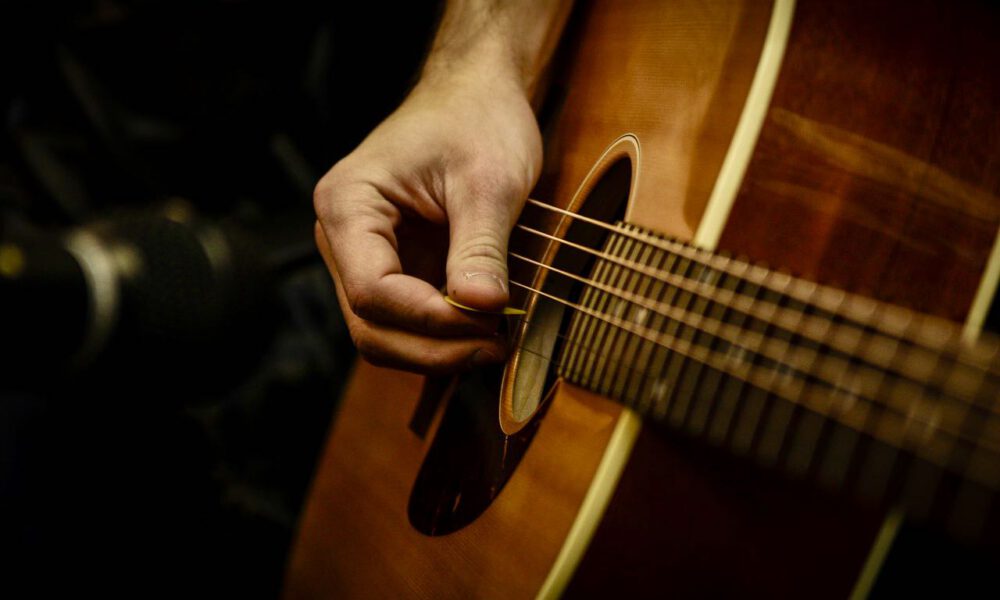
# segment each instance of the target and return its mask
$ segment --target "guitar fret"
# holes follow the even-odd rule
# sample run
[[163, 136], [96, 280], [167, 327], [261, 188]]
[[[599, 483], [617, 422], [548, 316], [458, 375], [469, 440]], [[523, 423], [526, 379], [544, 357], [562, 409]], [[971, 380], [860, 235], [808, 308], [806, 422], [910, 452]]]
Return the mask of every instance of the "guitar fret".
[[[893, 416], [889, 414], [889, 410], [884, 405], [868, 412], [867, 430], [880, 434], [880, 439], [870, 439], [867, 450], [859, 465], [857, 480], [855, 486], [861, 498], [874, 502], [882, 500], [887, 492], [893, 472], [898, 467], [899, 451], [895, 446], [891, 446], [884, 441], [885, 437], [893, 438], [893, 441], [902, 442], [904, 433], [896, 427], [892, 427]], [[892, 367], [901, 359], [897, 344], [893, 349], [888, 364], [889, 368], [882, 377], [874, 396], [878, 398], [895, 395], [902, 381]], [[864, 333], [870, 330], [860, 330]]]
[[[691, 399], [689, 403], [690, 409], [686, 425], [687, 430], [694, 436], [700, 436], [705, 432], [715, 404], [717, 399], [715, 395], [709, 394], [704, 379], [709, 369], [702, 361], [691, 361], [686, 366], [682, 375], [685, 380], [687, 391], [678, 392]], [[691, 341], [694, 345], [712, 347], [711, 341], [718, 337], [702, 330], [694, 330], [693, 327], [700, 327], [709, 305], [709, 301], [702, 296], [696, 297], [690, 310], [695, 314], [695, 322], [692, 327]], [[695, 278], [704, 283], [713, 283], [718, 277], [718, 271], [710, 270], [706, 267], [701, 267], [696, 271]]]
[[[789, 427], [795, 414], [796, 406], [780, 398], [772, 397], [764, 425], [754, 453], [757, 461], [764, 466], [772, 466], [778, 463], [781, 451], [784, 446]], [[768, 309], [770, 315], [776, 312], [787, 297], [766, 287], [761, 300]], [[791, 349], [791, 345], [786, 345], [778, 364], [770, 369], [769, 378], [772, 381], [789, 375], [782, 372], [782, 365], [787, 363], [787, 356]], [[749, 329], [761, 334], [766, 340], [769, 332], [774, 329], [770, 319], [766, 317], [754, 320]], [[792, 338], [786, 330], [778, 330], [773, 333], [787, 343]], [[754, 368], [760, 369], [764, 367], [762, 358], [754, 360]]]
[[[708, 429], [708, 440], [717, 445], [722, 445], [726, 440], [732, 427], [739, 404], [739, 394], [726, 394], [724, 390], [726, 381], [736, 379], [726, 377], [717, 369], [706, 367], [702, 385], [704, 394], [718, 396], [714, 414]], [[721, 323], [731, 323], [731, 316], [733, 312], [731, 308], [716, 301], [709, 315]], [[718, 283], [720, 289], [734, 290], [737, 285], [736, 278], [724, 273]], [[727, 343], [716, 337], [710, 344], [710, 350], [719, 351], [721, 344]]]
[[[831, 427], [826, 427], [826, 432], [817, 436], [816, 446], [811, 453], [812, 458], [810, 462], [820, 484], [835, 489], [841, 488], [846, 478], [859, 437], [856, 432], [835, 422]], [[835, 320], [832, 314], [827, 327], [818, 341], [809, 341], [803, 344], [811, 352], [814, 364], [826, 362], [831, 355], [824, 343], [829, 339]], [[803, 302], [804, 306], [801, 320], [814, 319], [816, 315], [825, 312], [812, 303], [818, 288], [814, 286]], [[791, 469], [798, 469], [804, 474], [810, 466], [795, 463], [795, 459], [790, 459]], [[844, 362], [845, 373], [850, 363]], [[818, 442], [822, 436], [822, 448]]]
[[755, 457], [759, 464], [766, 467], [772, 467], [777, 464], [780, 452], [783, 446], [787, 431], [794, 415], [794, 405], [776, 398], [771, 398], [769, 408], [755, 451]]
[[802, 411], [792, 432], [786, 463], [786, 470], [794, 476], [805, 476], [808, 472], [818, 451], [818, 447], [826, 425], [828, 421], [815, 413]]
[[[936, 464], [921, 457], [913, 458], [903, 476], [899, 494], [902, 505], [906, 507], [910, 515], [919, 518], [927, 517], [934, 507], [944, 472], [940, 464], [948, 462], [956, 444], [947, 442], [935, 435], [923, 448], [924, 452], [936, 452], [939, 457]], [[934, 353], [908, 342], [905, 347], [906, 355], [904, 360], [910, 367], [910, 373], [923, 378], [940, 393], [945, 381], [957, 362], [943, 353]]]
[[[644, 397], [642, 392], [648, 378], [648, 372], [640, 367], [651, 363], [651, 355], [659, 345], [638, 336], [631, 336], [634, 350], [624, 358], [632, 365], [620, 392], [622, 398], [636, 398], [636, 406], [643, 402]], [[646, 297], [655, 298], [658, 302], [662, 297], [666, 285], [663, 281], [646, 276], [645, 281], [646, 287], [641, 291]], [[668, 259], [669, 255], [661, 249], [653, 249], [655, 258], [650, 262], [659, 270]], [[657, 322], [658, 312], [651, 311], [646, 316], [641, 324], [655, 328], [659, 326]], [[639, 372], [643, 374], [636, 377]]]
[[963, 421], [963, 431], [969, 435], [969, 439], [978, 441], [977, 443], [963, 444], [969, 447], [962, 463], [958, 465], [954, 454], [949, 458], [952, 465], [959, 468], [968, 477], [995, 489], [1000, 487], [1000, 454], [994, 448], [989, 448], [978, 442], [983, 439], [982, 433], [991, 421], [995, 421], [996, 417], [988, 411], [986, 415], [974, 415], [974, 413], [982, 410], [984, 406], [996, 401], [998, 389], [991, 382], [989, 378], [984, 377], [980, 381], [974, 403], [967, 408], [965, 417]]
[[[986, 394], [990, 392], [987, 386], [987, 380], [984, 374], [956, 363], [952, 367], [946, 380], [964, 391], [971, 391], [973, 400], [971, 404], [963, 406], [960, 421], [960, 428], [962, 432], [968, 435], [973, 439], [981, 426], [985, 426], [985, 420], [976, 414], [976, 407]], [[965, 472], [974, 448], [970, 443], [953, 443], [944, 451], [938, 449], [938, 454], [942, 454], [947, 457], [943, 463], [953, 471]], [[990, 397], [985, 399], [986, 403], [995, 401], [995, 395], [990, 393]]]
[[898, 454], [897, 449], [877, 439], [869, 438], [866, 450], [858, 470], [857, 479], [854, 486], [859, 497], [871, 503], [877, 503], [884, 498], [893, 471], [897, 464]]
[[[812, 411], [801, 411], [796, 426], [792, 432], [786, 463], [786, 468], [792, 475], [803, 477], [807, 474], [815, 461], [815, 457], [821, 452], [820, 442], [824, 435], [826, 429], [827, 419]], [[804, 351], [810, 351], [813, 357], [817, 356], [819, 346], [802, 342], [800, 335], [794, 333], [789, 341], [789, 346]], [[785, 305], [798, 311], [800, 323], [807, 314], [808, 307], [800, 301], [788, 298]]]
[[[744, 378], [730, 378], [730, 384], [725, 388], [736, 388], [728, 394], [723, 394], [742, 400], [742, 406], [732, 433], [730, 445], [735, 453], [742, 454], [748, 454], [751, 450], [761, 421], [768, 408], [769, 400], [769, 393], [756, 386], [751, 386]], [[736, 290], [750, 298], [750, 306], [757, 306], [764, 292], [764, 288], [741, 277]], [[735, 323], [740, 330], [745, 330], [749, 318], [745, 312], [738, 312], [735, 316]], [[732, 356], [732, 360], [740, 360], [744, 353], [740, 351]], [[730, 350], [739, 350], [734, 344], [729, 344]]]
[[[602, 352], [587, 352], [582, 370], [582, 384], [588, 389], [595, 390], [599, 381], [594, 377], [598, 374], [600, 365], [607, 359], [607, 354]], [[621, 330], [604, 320], [600, 320], [595, 323], [593, 332], [583, 339], [591, 343], [593, 348], [603, 348], [607, 337], [611, 333]], [[610, 294], [601, 292], [596, 294], [593, 308], [599, 314], [607, 314], [608, 305], [615, 300]], [[625, 270], [620, 264], [612, 263], [602, 279], [597, 280], [601, 283], [613, 285]], [[615, 235], [613, 244], [609, 251], [612, 256], [621, 256], [624, 249], [630, 248], [632, 241], [628, 238], [623, 236]]]
[[[577, 311], [572, 317], [568, 330], [570, 343], [565, 345], [564, 357], [560, 367], [560, 372], [572, 380], [576, 381], [576, 366], [579, 360], [581, 343], [574, 341], [583, 339], [582, 332], [593, 319], [590, 315]], [[589, 306], [592, 296], [597, 293], [596, 289], [590, 286], [585, 286], [581, 292], [579, 302], [581, 306]], [[601, 261], [597, 261], [594, 266], [595, 277], [605, 264]], [[546, 301], [540, 297], [539, 301]]]
[[[606, 323], [588, 315], [585, 325], [579, 333], [577, 350], [572, 372], [574, 380], [584, 383], [584, 379], [588, 372], [587, 366], [594, 356], [594, 349], [589, 342], [595, 338], [595, 330]], [[593, 278], [596, 281], [603, 281], [614, 264], [601, 257], [595, 266]], [[596, 309], [602, 297], [603, 293], [595, 288], [587, 287], [588, 294], [583, 305], [592, 309]], [[622, 241], [621, 236], [612, 236], [606, 242], [604, 247], [605, 253], [612, 254]]]
[[[611, 343], [604, 347], [611, 348], [607, 355], [614, 357], [605, 368], [605, 374], [602, 378], [602, 382], [599, 388], [600, 393], [613, 396], [612, 391], [621, 378], [621, 367], [626, 364], [625, 351], [629, 341], [635, 338], [636, 336], [619, 328]], [[635, 271], [630, 271], [624, 284], [618, 287], [628, 294], [635, 294], [637, 288], [647, 277], [641, 275]], [[631, 249], [629, 259], [647, 265], [647, 262], [652, 248], [647, 244], [638, 244]], [[635, 323], [635, 316], [638, 310], [643, 308], [632, 302], [622, 301], [621, 315], [617, 315], [626, 322]]]
[[841, 489], [847, 485], [847, 479], [850, 472], [854, 457], [862, 438], [857, 431], [837, 423], [828, 436], [826, 451], [823, 458], [819, 464], [817, 475], [817, 481], [829, 489]]
[[[673, 352], [668, 348], [658, 345], [654, 352], [654, 360], [650, 366], [648, 375], [652, 378], [649, 383], [651, 391], [643, 397], [646, 399], [645, 412], [652, 415], [658, 419], [662, 418], [668, 404], [669, 395], [675, 382], [666, 375], [667, 366], [674, 356]], [[682, 273], [690, 266], [690, 262], [676, 255], [671, 254], [669, 262], [669, 273], [674, 274]], [[669, 335], [674, 334], [677, 322], [662, 314], [658, 321], [658, 331], [662, 331]], [[660, 302], [673, 307], [679, 292], [678, 287], [667, 285]]]
[[[979, 445], [955, 443], [947, 460], [948, 465], [962, 473], [964, 478], [952, 503], [946, 526], [959, 537], [972, 538], [981, 528], [994, 498], [995, 491], [1000, 483], [1000, 456]], [[983, 373], [972, 373], [971, 379], [976, 381], [973, 402], [965, 407], [962, 422], [962, 430], [972, 435], [971, 439], [979, 439], [974, 435], [985, 428], [991, 416], [988, 412], [985, 419], [974, 414], [977, 410], [996, 401], [997, 393], [996, 386], [990, 385], [990, 378]], [[948, 377], [953, 380], [957, 365], [953, 365]], [[960, 383], [967, 386], [971, 383], [968, 378]]]
[[[579, 330], [574, 338], [579, 341], [574, 348], [574, 355], [570, 370], [570, 375], [573, 380], [580, 381], [584, 372], [584, 367], [591, 353], [591, 348], [586, 342], [586, 340], [592, 339], [592, 331], [599, 325], [600, 321], [591, 315], [585, 315], [580, 319]], [[591, 289], [592, 293], [587, 296], [584, 300], [583, 305], [592, 308], [600, 292]], [[605, 268], [609, 265], [602, 263], [600, 267]]]
[[823, 487], [852, 488], [862, 497], [879, 502], [891, 492], [916, 514], [931, 514], [940, 484], [952, 477], [973, 482], [960, 503], [972, 511], [982, 503], [975, 486], [989, 491], [1000, 487], [1000, 414], [996, 406], [998, 378], [975, 361], [948, 349], [939, 351], [922, 343], [931, 338], [952, 349], [957, 329], [936, 329], [911, 313], [807, 283], [742, 262], [711, 256], [700, 250], [671, 251], [636, 237], [634, 227], [622, 224], [622, 232], [608, 236], [578, 303], [583, 310], [570, 319], [569, 342], [561, 350], [560, 373], [572, 382], [619, 401], [686, 434], [755, 458], [763, 466], [778, 466], [794, 477], [814, 477]]
[[[593, 353], [585, 382], [587, 388], [600, 393], [604, 383], [603, 377], [606, 368], [614, 353], [605, 350], [601, 352]], [[603, 291], [599, 296], [597, 309], [600, 314], [607, 314], [615, 318], [620, 318], [626, 302], [623, 298]], [[593, 339], [595, 347], [603, 349], [611, 348], [614, 340], [620, 336], [623, 330], [605, 321], [601, 321]], [[612, 267], [607, 278], [599, 282], [607, 285], [612, 289], [620, 289], [622, 279], [627, 277], [633, 272], [616, 263]], [[622, 236], [623, 241], [614, 252], [614, 256], [628, 258], [635, 241], [627, 236]]]
[[[588, 315], [586, 326], [581, 328], [579, 337], [575, 338], [580, 343], [570, 372], [573, 380], [578, 382], [586, 387], [586, 377], [590, 373], [589, 368], [595, 353], [590, 351], [592, 347], [589, 341], [596, 340], [596, 330], [602, 326], [607, 327], [606, 323]], [[598, 262], [594, 271], [593, 279], [600, 282], [604, 281], [613, 264], [602, 258]], [[596, 310], [604, 294], [595, 288], [587, 287], [589, 293], [582, 305]], [[621, 236], [611, 236], [605, 245], [605, 252], [613, 256], [615, 251], [622, 241]], [[594, 349], [600, 346], [593, 346]]]
[[[651, 348], [651, 357], [639, 391], [640, 412], [644, 414], [658, 414], [660, 406], [663, 402], [669, 389], [669, 384], [661, 375], [670, 353], [667, 348], [649, 340], [645, 340], [645, 344]], [[669, 303], [677, 291], [675, 287], [664, 284], [660, 291], [656, 300], [660, 303]], [[656, 331], [663, 331], [668, 321], [667, 317], [658, 311], [654, 316], [653, 325]], [[669, 254], [665, 262], [667, 272], [673, 273], [677, 271], [678, 257], [674, 254]]]
[[864, 401], [866, 389], [876, 389], [881, 385], [881, 373], [863, 369], [854, 369], [849, 356], [842, 356], [839, 350], [832, 350], [830, 340], [838, 335], [843, 339], [843, 330], [850, 327], [857, 331], [852, 337], [855, 349], [860, 349], [863, 339], [863, 329], [853, 323], [847, 322], [841, 317], [835, 316], [829, 320], [826, 330], [817, 344], [816, 355], [817, 371], [824, 374], [826, 380], [834, 382], [834, 386], [827, 394], [827, 405], [831, 413], [841, 415], [842, 422], [833, 427], [826, 437], [826, 445], [821, 458], [817, 459], [816, 476], [820, 484], [832, 489], [838, 489], [847, 485], [862, 438], [856, 431], [843, 425], [849, 416], [858, 422], [867, 422], [869, 404]]
[[[572, 380], [576, 380], [575, 373], [575, 366], [579, 358], [580, 344], [573, 341], [581, 339], [581, 332], [585, 325], [591, 318], [589, 315], [578, 313], [572, 317], [569, 329], [569, 337], [570, 343], [564, 345], [563, 359], [560, 364], [560, 372], [565, 376]], [[587, 300], [585, 296], [581, 298], [581, 306]]]
[[[680, 396], [680, 402], [676, 402], [677, 391], [685, 381], [681, 376], [688, 358], [679, 352], [671, 352], [663, 377], [669, 387], [663, 402], [656, 410], [656, 414], [660, 419], [669, 414], [669, 421], [674, 428], [680, 428], [686, 415], [686, 406], [690, 400], [690, 396]], [[694, 295], [689, 292], [678, 289], [670, 301], [670, 305], [686, 311]], [[665, 332], [679, 340], [688, 329], [676, 320], [669, 320]], [[688, 258], [681, 258], [677, 263], [682, 266], [678, 274], [685, 278], [689, 278], [696, 264]]]
[[[814, 462], [821, 438], [825, 437], [825, 418], [822, 419], [824, 427], [815, 428], [810, 417], [824, 415], [823, 407], [809, 406], [805, 399], [809, 397], [818, 384], [815, 375], [816, 366], [822, 353], [821, 344], [804, 336], [801, 325], [807, 319], [812, 318], [815, 308], [785, 293], [778, 309], [792, 312], [795, 318], [781, 327], [787, 332], [772, 337], [783, 342], [785, 348], [778, 362], [787, 363], [794, 369], [781, 375], [794, 391], [794, 403], [804, 405], [797, 411], [787, 438], [788, 443], [784, 467], [796, 475], [804, 475]], [[782, 282], [782, 290], [789, 288], [787, 282]]]
[[[595, 358], [589, 388], [606, 396], [609, 372], [613, 364], [617, 364], [620, 358], [614, 350], [618, 341], [624, 336], [635, 335], [619, 327], [606, 322], [599, 339], [595, 340], [596, 345], [604, 350]], [[623, 320], [628, 308], [632, 304], [621, 295], [606, 292], [602, 294], [606, 299], [600, 310], [601, 314], [606, 314], [615, 319]], [[619, 266], [612, 271], [608, 280], [602, 282], [614, 290], [627, 290], [630, 281], [637, 274], [634, 270]], [[615, 255], [628, 260], [634, 260], [634, 251], [645, 245], [629, 236], [625, 236], [625, 241]]]
[[[900, 495], [900, 499], [910, 515], [920, 519], [929, 516], [940, 498], [939, 490], [945, 475], [944, 465], [954, 465], [956, 461], [964, 463], [968, 456], [968, 449], [966, 445], [943, 439], [938, 436], [930, 439], [923, 447], [924, 453], [937, 457], [932, 461], [921, 456], [913, 459], [903, 479]], [[930, 379], [938, 383], [939, 389], [943, 389], [958, 365], [954, 358], [940, 354], [937, 359]], [[971, 387], [968, 391], [970, 397], [975, 397], [976, 393]], [[970, 411], [965, 411], [964, 420], [971, 415]]]

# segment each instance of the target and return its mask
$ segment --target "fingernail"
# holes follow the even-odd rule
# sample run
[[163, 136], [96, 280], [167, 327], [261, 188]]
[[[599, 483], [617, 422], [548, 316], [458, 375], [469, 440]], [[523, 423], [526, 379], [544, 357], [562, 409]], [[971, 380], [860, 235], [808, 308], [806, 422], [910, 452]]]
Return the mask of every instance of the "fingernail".
[[477, 278], [482, 281], [488, 281], [499, 288], [499, 289], [505, 293], [507, 292], [506, 285], [502, 279], [493, 273], [483, 272], [463, 272], [464, 278], [468, 281]]
[[470, 365], [477, 367], [497, 363], [502, 359], [489, 350], [483, 349], [477, 349], [471, 357], [470, 360]]

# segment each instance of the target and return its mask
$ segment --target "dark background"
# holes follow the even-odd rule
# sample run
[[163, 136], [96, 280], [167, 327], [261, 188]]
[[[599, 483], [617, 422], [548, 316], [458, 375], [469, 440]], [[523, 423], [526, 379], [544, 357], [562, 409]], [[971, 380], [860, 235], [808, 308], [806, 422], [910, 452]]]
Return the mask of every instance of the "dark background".
[[[57, 591], [93, 591], [105, 596], [276, 596], [301, 504], [353, 353], [326, 272], [313, 249], [311, 190], [318, 177], [399, 103], [415, 76], [439, 11], [437, 2], [298, 3], [294, 2], [109, 0], [77, 2], [30, 2], [0, 9], [0, 115], [0, 243], [27, 250], [27, 274], [0, 280], [0, 597], [36, 596]], [[66, 235], [81, 228], [139, 256], [142, 268], [121, 280], [122, 295], [112, 335], [84, 360], [79, 355], [90, 308], [80, 274], [64, 250]], [[222, 240], [229, 260], [221, 268], [205, 258], [208, 237]]]

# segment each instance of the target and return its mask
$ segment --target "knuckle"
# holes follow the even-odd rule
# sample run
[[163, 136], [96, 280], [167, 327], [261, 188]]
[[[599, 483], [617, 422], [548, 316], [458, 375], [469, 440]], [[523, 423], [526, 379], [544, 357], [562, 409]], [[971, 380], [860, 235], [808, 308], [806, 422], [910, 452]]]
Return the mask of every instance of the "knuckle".
[[431, 349], [426, 352], [422, 358], [423, 362], [422, 367], [430, 372], [439, 373], [445, 373], [455, 370], [458, 362], [454, 353], [439, 349]]
[[526, 192], [525, 187], [526, 175], [522, 175], [523, 166], [508, 163], [503, 156], [499, 157], [483, 154], [479, 154], [465, 165], [465, 174], [470, 195], [475, 198], [494, 198], [507, 200]]
[[359, 354], [374, 364], [383, 364], [383, 354], [380, 348], [374, 339], [364, 331], [352, 332], [352, 340]]
[[321, 218], [328, 213], [336, 185], [332, 175], [333, 171], [331, 170], [318, 181], [315, 186], [313, 192], [313, 205], [315, 213]]
[[349, 186], [354, 176], [350, 165], [346, 163], [346, 159], [334, 165], [317, 183], [313, 191], [313, 209], [323, 223], [334, 224], [339, 221], [343, 206], [340, 200], [344, 195], [343, 190]]
[[366, 347], [368, 343], [366, 334], [361, 326], [350, 324], [348, 328], [351, 340], [358, 352], [363, 354], [362, 349]]
[[375, 299], [373, 294], [365, 288], [353, 289], [347, 292], [349, 305], [353, 313], [362, 319], [367, 320], [371, 320], [375, 310]]

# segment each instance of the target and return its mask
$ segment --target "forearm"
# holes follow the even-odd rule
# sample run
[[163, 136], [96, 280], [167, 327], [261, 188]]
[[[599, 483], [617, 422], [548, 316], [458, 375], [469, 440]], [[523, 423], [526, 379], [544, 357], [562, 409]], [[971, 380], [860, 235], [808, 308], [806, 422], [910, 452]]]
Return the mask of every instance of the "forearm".
[[422, 80], [431, 82], [456, 76], [471, 76], [497, 78], [514, 83], [530, 97], [534, 92], [541, 75], [553, 52], [566, 22], [573, 0], [449, 0], [440, 26], [422, 73]]

